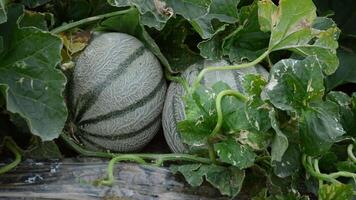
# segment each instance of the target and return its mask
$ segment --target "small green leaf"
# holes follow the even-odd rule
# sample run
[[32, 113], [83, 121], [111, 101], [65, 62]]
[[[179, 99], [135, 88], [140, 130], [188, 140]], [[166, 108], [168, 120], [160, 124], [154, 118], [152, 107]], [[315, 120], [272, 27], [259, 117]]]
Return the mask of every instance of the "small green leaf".
[[271, 125], [272, 127], [275, 131], [275, 135], [272, 142], [271, 147], [271, 157], [272, 161], [282, 161], [283, 156], [286, 151], [287, 151], [289, 144], [288, 140], [284, 133], [280, 130], [277, 118], [276, 117], [276, 112], [273, 108], [269, 113], [269, 117], [271, 121]]
[[325, 185], [320, 186], [319, 191], [319, 200], [351, 200], [353, 196], [353, 189], [352, 185], [338, 184], [333, 184], [329, 185], [323, 184]]
[[66, 81], [64, 75], [55, 67], [60, 63], [62, 43], [59, 38], [47, 32], [44, 32], [36, 28], [19, 28], [16, 23], [17, 19], [22, 13], [22, 6], [15, 5], [8, 8], [8, 12], [10, 17], [7, 23], [0, 25], [0, 35], [6, 40], [6, 47], [0, 56], [0, 85], [4, 86], [1, 92], [5, 93], [7, 110], [13, 113], [17, 113], [25, 119], [32, 133], [40, 137], [44, 140], [51, 140], [59, 136], [64, 126], [67, 116], [67, 110], [64, 101], [63, 92]]
[[[200, 55], [205, 58], [213, 60], [220, 60], [223, 55], [223, 46], [222, 46], [225, 39], [229, 34], [229, 33], [235, 29], [235, 26], [231, 25], [227, 25], [229, 26], [222, 26], [220, 29], [213, 37], [199, 43], [198, 47], [200, 51]], [[224, 30], [221, 29], [225, 28], [224, 29]]]
[[254, 95], [259, 97], [260, 96], [262, 92], [264, 87], [267, 85], [267, 81], [265, 79], [262, 75], [252, 74], [248, 74], [244, 76], [243, 81], [243, 86], [247, 93], [248, 94], [252, 96]]
[[176, 174], [178, 172], [182, 174], [187, 182], [192, 186], [194, 187], [199, 186], [203, 183], [203, 174], [201, 174], [198, 170], [201, 166], [201, 164], [191, 164], [189, 165], [172, 165], [170, 168], [171, 171]]
[[240, 169], [244, 169], [252, 166], [254, 163], [256, 155], [253, 151], [252, 148], [246, 145], [243, 145], [231, 138], [230, 138], [226, 140], [218, 143], [214, 145], [214, 146], [221, 161], [231, 164], [234, 166], [238, 167]]
[[333, 143], [337, 141], [345, 132], [341, 124], [339, 123], [338, 108], [336, 104], [327, 100], [326, 102], [319, 102], [316, 104], [312, 105], [308, 108], [304, 109], [301, 114], [300, 122], [300, 133], [302, 146], [304, 151], [309, 155], [319, 155], [324, 153], [329, 150]]
[[253, 130], [242, 130], [244, 131], [240, 131], [239, 134], [238, 138], [236, 138], [241, 144], [250, 146], [253, 150], [263, 150], [267, 148], [270, 144], [271, 140], [271, 134], [270, 134], [267, 132], [260, 132]]
[[240, 192], [245, 176], [245, 171], [239, 169], [235, 167], [224, 167], [213, 165], [203, 165], [200, 170], [204, 171], [205, 172], [206, 180], [219, 190], [221, 194], [226, 195], [227, 195], [232, 198], [233, 198]]
[[260, 29], [265, 32], [267, 32], [271, 31], [276, 24], [276, 21], [278, 16], [276, 10], [277, 12], [277, 6], [271, 1], [267, 1], [258, 1], [258, 20], [260, 25]]
[[234, 197], [240, 192], [245, 176], [245, 172], [234, 167], [226, 167], [214, 165], [188, 164], [190, 165], [175, 165], [170, 167], [171, 171], [174, 173], [180, 172], [178, 173], [182, 173], [188, 183], [193, 186], [197, 186], [201, 185], [203, 181], [203, 176], [211, 184], [221, 192], [221, 194], [231, 196], [229, 197]]
[[270, 74], [270, 80], [265, 89], [265, 94], [267, 99], [270, 100], [273, 105], [280, 109], [293, 111], [298, 110], [304, 107], [307, 107], [310, 102], [319, 100], [323, 97], [324, 91], [323, 74], [320, 66], [318, 61], [316, 57], [308, 57], [303, 60], [296, 60], [290, 59], [282, 60], [275, 64], [272, 68]]
[[[191, 21], [191, 23], [194, 28], [200, 35], [203, 39], [207, 39], [212, 37], [215, 33], [219, 31], [222, 27], [223, 30], [225, 25], [223, 22], [228, 23], [234, 23], [237, 21], [238, 15], [237, 6], [240, 0], [214, 0], [213, 2], [212, 0], [209, 10], [209, 12], [205, 15]], [[220, 23], [215, 22], [213, 24], [213, 20], [215, 20], [219, 21]]]

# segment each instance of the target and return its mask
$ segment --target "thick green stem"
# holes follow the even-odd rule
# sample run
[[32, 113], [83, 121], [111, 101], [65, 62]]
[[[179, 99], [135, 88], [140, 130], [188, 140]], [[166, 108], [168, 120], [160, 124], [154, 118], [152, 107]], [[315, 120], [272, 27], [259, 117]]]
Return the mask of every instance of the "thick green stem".
[[9, 137], [5, 137], [3, 141], [4, 141], [4, 146], [10, 150], [14, 155], [15, 157], [14, 161], [0, 168], [0, 174], [3, 174], [11, 170], [17, 166], [21, 161], [21, 156], [19, 148], [13, 140]]
[[264, 58], [271, 52], [267, 51], [264, 53], [255, 60], [251, 62], [237, 65], [227, 66], [214, 66], [205, 68], [200, 72], [195, 81], [193, 85], [193, 91], [197, 88], [203, 78], [205, 74], [206, 73], [211, 71], [228, 70], [236, 70], [251, 67], [257, 64], [263, 60]]
[[114, 171], [114, 166], [117, 162], [122, 161], [132, 161], [136, 162], [140, 164], [146, 164], [145, 160], [137, 156], [129, 155], [122, 155], [115, 157], [109, 162], [108, 169], [107, 174], [108, 172], [108, 178], [99, 182], [99, 185], [107, 185], [111, 186], [113, 184], [114, 180], [114, 174], [113, 169]]
[[356, 179], [356, 174], [350, 172], [344, 171], [339, 171], [337, 172], [328, 174], [329, 176], [336, 179], [337, 178], [342, 177], [346, 177]]
[[212, 162], [212, 163], [216, 164], [217, 160], [216, 162], [216, 156], [217, 158], [215, 151], [213, 142], [209, 139], [211, 138], [208, 138], [208, 147], [209, 157]]
[[107, 152], [93, 151], [87, 150], [77, 144], [65, 134], [63, 134], [65, 133], [61, 134], [61, 138], [74, 150], [78, 153], [84, 156], [95, 157], [109, 158], [113, 158], [119, 156], [134, 156], [139, 157], [146, 160], [157, 161], [183, 161], [196, 162], [206, 164], [211, 164], [211, 163], [210, 159], [206, 158], [199, 157], [194, 155], [186, 154], [150, 154], [146, 153], [128, 154], [119, 154]]
[[351, 161], [355, 162], [356, 164], [356, 158], [354, 154], [353, 153], [353, 144], [349, 144], [347, 148], [348, 155]]
[[313, 163], [311, 157], [307, 157], [306, 155], [303, 155], [302, 159], [302, 163], [307, 172], [312, 176], [320, 180], [328, 181], [328, 182], [340, 184], [342, 182], [340, 182], [334, 178], [329, 176], [329, 175], [319, 173], [314, 170]]
[[[314, 163], [314, 169], [317, 173], [321, 174], [319, 167], [319, 160], [317, 159], [315, 159], [313, 165]], [[323, 185], [323, 180], [319, 180], [319, 186]]]
[[52, 30], [51, 29], [51, 33], [56, 34], [63, 32], [81, 25], [95, 21], [97, 21], [105, 18], [112, 17], [118, 15], [124, 14], [134, 9], [133, 7], [130, 8], [125, 10], [117, 11], [100, 15], [87, 18], [71, 23], [58, 27]]
[[242, 101], [245, 102], [247, 101], [247, 97], [235, 90], [224, 90], [217, 95], [216, 100], [217, 119], [217, 123], [210, 136], [211, 137], [215, 137], [219, 132], [221, 128], [223, 121], [223, 115], [221, 105], [222, 98], [225, 96], [233, 96]]

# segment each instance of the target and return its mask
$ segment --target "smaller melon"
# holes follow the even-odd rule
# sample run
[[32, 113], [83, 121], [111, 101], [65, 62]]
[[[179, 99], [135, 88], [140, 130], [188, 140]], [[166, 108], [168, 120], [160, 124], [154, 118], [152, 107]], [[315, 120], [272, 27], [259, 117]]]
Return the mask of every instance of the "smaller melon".
[[[172, 151], [176, 153], [181, 153], [188, 152], [188, 148], [187, 145], [183, 144], [180, 137], [180, 134], [177, 128], [177, 123], [185, 119], [185, 107], [184, 102], [182, 98], [185, 94], [184, 88], [180, 83], [172, 82], [169, 87], [167, 92], [166, 99], [163, 111], [162, 118], [162, 122], [164, 133], [167, 143]], [[242, 85], [242, 79], [245, 74], [262, 74], [267, 80], [268, 72], [261, 66], [252, 67], [238, 70], [231, 70], [213, 71], [206, 73], [201, 83], [208, 87], [210, 87], [214, 84], [219, 81], [223, 81], [228, 84], [232, 88], [244, 93]], [[211, 61], [205, 60], [192, 65], [187, 68], [182, 75], [190, 84], [192, 84], [201, 70], [205, 67], [212, 66], [225, 66], [230, 64], [226, 60], [217, 61]]]
[[71, 81], [70, 98], [71, 109], [73, 113], [74, 123], [77, 129], [76, 136], [87, 148], [97, 150], [108, 150], [118, 152], [127, 152], [136, 151], [148, 144], [160, 128], [161, 120], [161, 113], [164, 103], [166, 88], [166, 84], [160, 64], [156, 57], [137, 39], [129, 35], [121, 33], [102, 33], [95, 35], [91, 42], [77, 59], [75, 69]]

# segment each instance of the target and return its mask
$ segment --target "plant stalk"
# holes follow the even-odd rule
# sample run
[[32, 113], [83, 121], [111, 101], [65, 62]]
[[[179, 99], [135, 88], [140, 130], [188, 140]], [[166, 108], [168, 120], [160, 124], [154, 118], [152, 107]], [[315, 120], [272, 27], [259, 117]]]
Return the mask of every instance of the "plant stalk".
[[10, 150], [14, 155], [15, 157], [14, 161], [0, 168], [0, 174], [3, 174], [11, 170], [17, 166], [21, 161], [22, 158], [19, 147], [16, 144], [10, 137], [4, 137], [3, 142], [4, 140], [4, 146]]
[[140, 157], [141, 159], [148, 160], [158, 160], [163, 162], [164, 161], [180, 161], [197, 162], [205, 164], [209, 164], [213, 163], [210, 160], [210, 159], [188, 154], [152, 154], [146, 153], [126, 154], [122, 154], [106, 152], [94, 151], [87, 150], [77, 144], [65, 134], [63, 132], [60, 137], [74, 150], [78, 153], [85, 156], [91, 157], [112, 158], [120, 156], [127, 156]]
[[219, 132], [221, 128], [223, 121], [223, 115], [221, 105], [222, 98], [225, 96], [233, 96], [242, 101], [245, 102], [249, 99], [241, 93], [235, 90], [224, 90], [217, 95], [216, 100], [217, 119], [217, 123], [210, 136], [211, 137], [215, 137]]
[[193, 91], [195, 91], [195, 90], [198, 86], [206, 73], [211, 71], [228, 70], [236, 70], [251, 67], [259, 63], [269, 55], [270, 51], [267, 50], [267, 51], [263, 53], [263, 54], [253, 61], [248, 63], [238, 64], [240, 65], [224, 66], [213, 66], [205, 68], [199, 73], [193, 84]]
[[84, 24], [99, 20], [106, 18], [111, 17], [118, 15], [124, 14], [134, 9], [135, 8], [131, 7], [129, 9], [117, 11], [100, 15], [95, 16], [87, 18], [61, 26], [51, 30], [50, 32], [54, 34], [58, 34], [60, 33]]

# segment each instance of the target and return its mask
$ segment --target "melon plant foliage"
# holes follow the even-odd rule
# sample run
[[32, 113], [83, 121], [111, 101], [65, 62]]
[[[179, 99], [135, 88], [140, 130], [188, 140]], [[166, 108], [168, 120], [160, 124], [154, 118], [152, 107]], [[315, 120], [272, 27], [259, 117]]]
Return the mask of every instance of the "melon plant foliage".
[[[74, 64], [73, 60], [87, 44], [93, 31], [105, 31], [124, 32], [139, 38], [159, 59], [168, 75], [176, 76], [191, 64], [203, 59], [219, 60], [226, 59], [233, 63], [262, 64], [270, 73], [268, 80], [258, 75], [245, 75], [243, 84], [245, 95], [232, 90], [224, 82], [218, 82], [211, 89], [197, 83], [189, 88], [185, 97], [186, 119], [178, 123], [183, 141], [193, 150], [189, 154], [203, 158], [194, 161], [173, 163], [170, 167], [173, 172], [182, 174], [190, 185], [199, 186], [205, 181], [229, 197], [241, 196], [256, 200], [265, 199], [312, 199], [317, 196], [321, 199], [352, 199], [355, 193], [356, 159], [353, 153], [356, 133], [356, 29], [355, 0], [307, 0], [161, 0], [143, 1], [133, 0], [97, 0], [59, 1], [43, 0], [15, 1], [0, 0], [0, 139], [11, 137], [24, 149], [23, 156], [31, 158], [31, 149], [35, 149], [35, 157], [45, 157], [58, 156], [58, 149], [53, 140], [58, 137], [66, 127], [68, 116], [65, 94], [66, 78]], [[152, 160], [166, 155], [157, 154]], [[5, 148], [5, 139], [0, 148]]]

